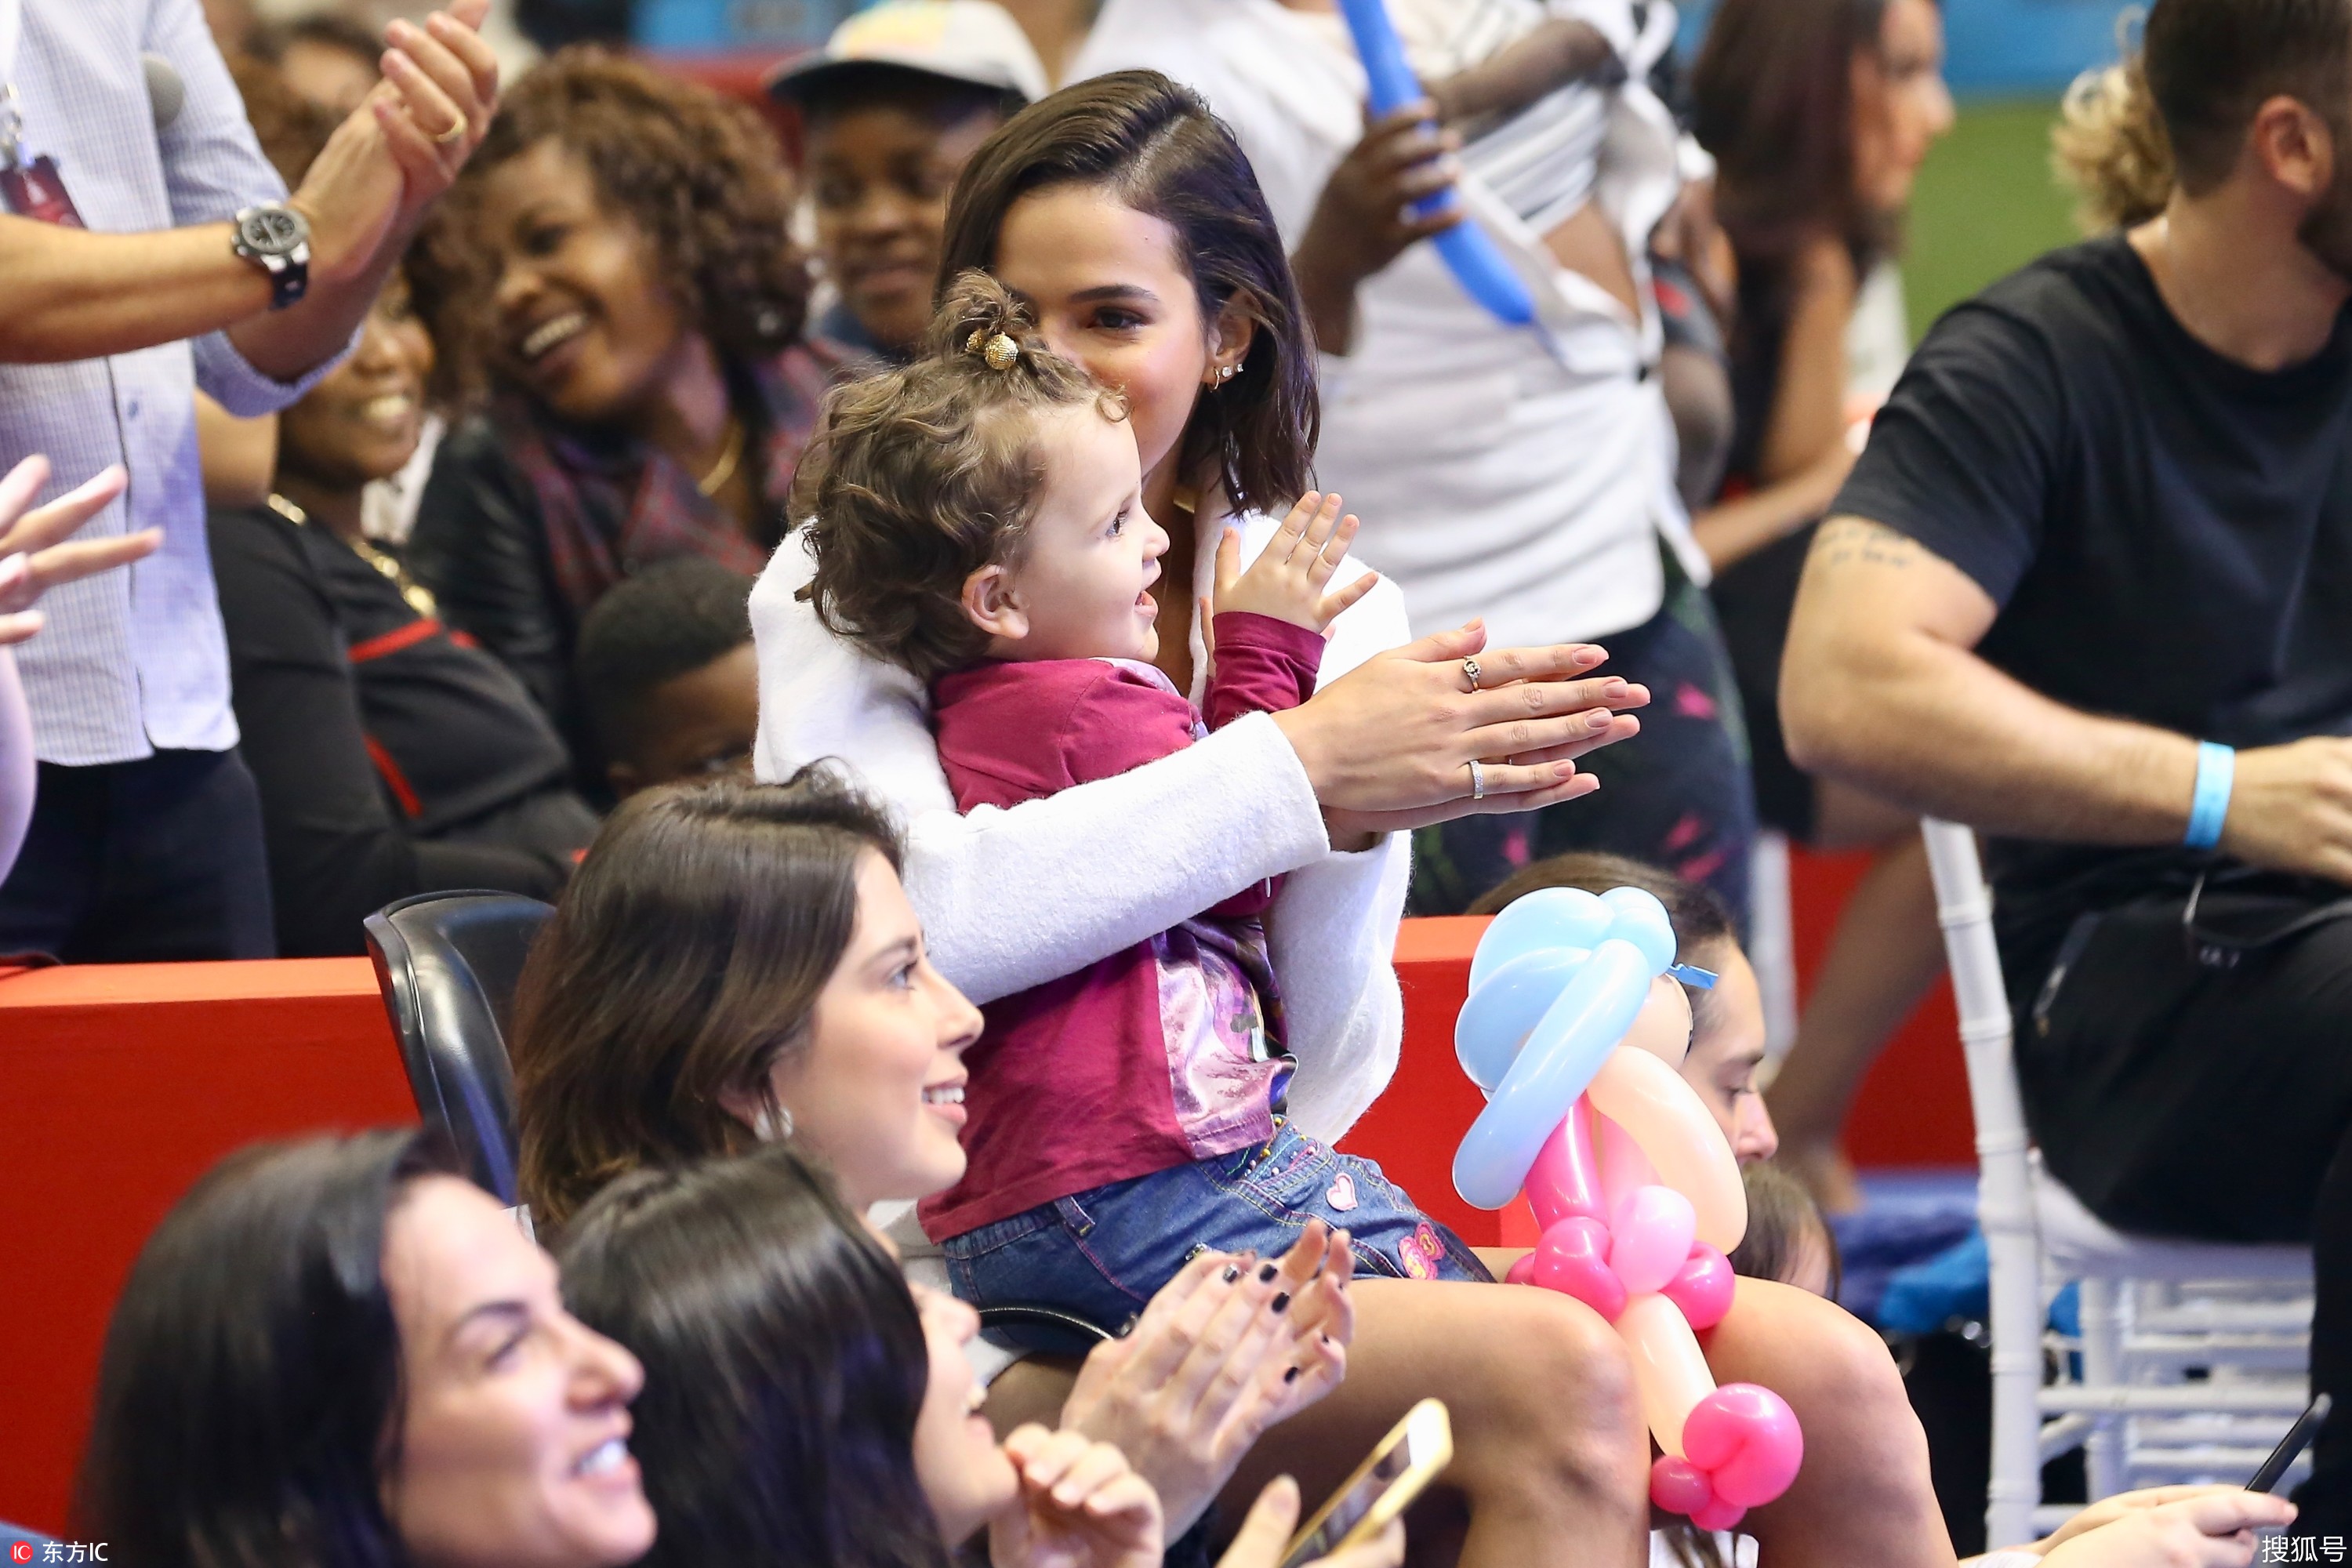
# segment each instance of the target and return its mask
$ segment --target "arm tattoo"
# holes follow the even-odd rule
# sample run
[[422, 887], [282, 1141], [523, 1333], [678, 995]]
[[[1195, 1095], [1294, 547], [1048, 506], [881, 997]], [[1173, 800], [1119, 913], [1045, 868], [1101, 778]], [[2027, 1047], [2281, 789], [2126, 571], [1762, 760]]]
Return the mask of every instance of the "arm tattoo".
[[1810, 551], [1811, 558], [1831, 566], [1856, 563], [1906, 569], [1924, 554], [1922, 547], [1907, 535], [1869, 520], [1851, 516], [1835, 518], [1822, 525]]

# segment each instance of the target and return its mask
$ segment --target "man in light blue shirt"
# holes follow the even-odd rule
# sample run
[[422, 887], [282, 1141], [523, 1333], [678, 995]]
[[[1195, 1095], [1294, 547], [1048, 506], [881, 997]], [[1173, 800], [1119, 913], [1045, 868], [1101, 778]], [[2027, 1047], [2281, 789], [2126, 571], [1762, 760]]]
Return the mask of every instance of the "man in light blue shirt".
[[191, 392], [198, 386], [236, 415], [258, 415], [291, 404], [341, 354], [417, 226], [476, 146], [496, 105], [497, 65], [475, 31], [487, 0], [464, 0], [422, 26], [394, 23], [383, 84], [344, 121], [291, 197], [262, 155], [195, 0], [0, 0], [0, 266], [10, 297], [0, 321], [0, 470], [36, 451], [51, 458], [54, 494], [118, 463], [129, 470], [127, 493], [88, 525], [85, 538], [160, 531], [161, 549], [131, 569], [63, 587], [47, 598], [48, 629], [19, 656], [41, 764], [37, 814], [18, 864], [0, 889], [0, 953], [42, 952], [77, 962], [268, 956], [273, 938], [257, 802], [236, 747], [224, 638], [207, 555]]

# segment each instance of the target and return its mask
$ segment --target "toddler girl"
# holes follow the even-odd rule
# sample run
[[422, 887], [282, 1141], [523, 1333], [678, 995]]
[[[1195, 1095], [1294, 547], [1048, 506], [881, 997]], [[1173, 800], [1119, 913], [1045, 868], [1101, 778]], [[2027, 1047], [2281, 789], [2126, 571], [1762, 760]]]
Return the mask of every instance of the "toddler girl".
[[[1314, 690], [1326, 627], [1375, 584], [1369, 573], [1335, 590], [1330, 582], [1357, 529], [1335, 498], [1307, 494], [1245, 573], [1233, 532], [1219, 546], [1204, 710], [1198, 712], [1158, 668], [1153, 592], [1168, 538], [1143, 509], [1139, 457], [1120, 398], [1043, 346], [1023, 310], [992, 278], [968, 271], [952, 287], [918, 363], [835, 391], [803, 463], [800, 503], [815, 568], [806, 593], [827, 626], [929, 682], [940, 755], [960, 810], [1012, 806], [1162, 758], [1242, 714], [1295, 707]], [[1110, 1325], [1132, 1313], [1200, 1247], [1276, 1256], [1313, 1216], [1352, 1230], [1366, 1268], [1405, 1276], [1487, 1279], [1475, 1258], [1363, 1162], [1333, 1154], [1284, 1127], [1288, 1060], [1262, 921], [1277, 885], [1268, 880], [1076, 973], [989, 1005], [983, 1038], [968, 1055], [966, 1176], [919, 1211], [968, 1300], [1059, 1306]]]

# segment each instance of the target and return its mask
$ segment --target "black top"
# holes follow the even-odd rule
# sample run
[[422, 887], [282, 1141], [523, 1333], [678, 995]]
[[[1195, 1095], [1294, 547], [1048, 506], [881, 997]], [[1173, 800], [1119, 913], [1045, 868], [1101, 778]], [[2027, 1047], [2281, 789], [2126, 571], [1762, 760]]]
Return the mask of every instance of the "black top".
[[323, 529], [262, 509], [213, 512], [208, 533], [227, 638], [241, 751], [260, 788], [280, 950], [287, 956], [362, 953], [363, 917], [397, 898], [431, 890], [481, 887], [550, 898], [566, 881], [573, 852], [593, 837], [594, 816], [565, 786], [569, 758], [550, 724], [511, 673], [411, 605], [393, 580]]
[[[1908, 535], [1973, 578], [2001, 609], [1978, 652], [1997, 668], [2062, 703], [2242, 748], [2352, 731], [2352, 331], [2343, 318], [2320, 353], [2280, 373], [2259, 373], [2195, 341], [2166, 307], [2145, 264], [2119, 235], [2054, 252], [1947, 314], [1911, 359], [1833, 512], [1871, 519]], [[2218, 858], [2180, 849], [2118, 849], [2006, 842], [1991, 847], [2004, 948], [2039, 973], [2074, 915], [2179, 885]]]

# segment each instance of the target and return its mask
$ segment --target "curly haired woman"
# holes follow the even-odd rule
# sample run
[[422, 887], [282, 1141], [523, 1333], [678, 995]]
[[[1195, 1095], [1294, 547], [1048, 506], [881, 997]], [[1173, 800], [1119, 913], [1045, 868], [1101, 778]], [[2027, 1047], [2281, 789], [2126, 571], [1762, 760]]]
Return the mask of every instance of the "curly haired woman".
[[511, 665], [564, 731], [584, 785], [600, 788], [603, 772], [572, 687], [572, 660], [579, 623], [597, 599], [625, 576], [657, 560], [695, 553], [756, 574], [785, 529], [784, 501], [833, 363], [803, 339], [808, 278], [789, 236], [791, 188], [772, 137], [751, 110], [619, 57], [583, 47], [557, 54], [518, 81], [415, 267], [419, 289], [453, 373], [488, 403], [442, 447], [421, 506], [409, 562], [451, 621]]

